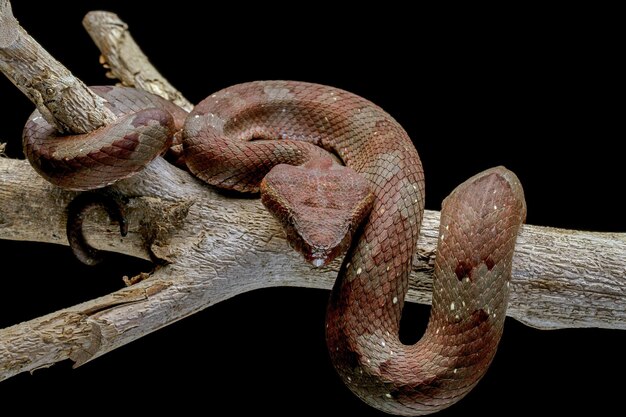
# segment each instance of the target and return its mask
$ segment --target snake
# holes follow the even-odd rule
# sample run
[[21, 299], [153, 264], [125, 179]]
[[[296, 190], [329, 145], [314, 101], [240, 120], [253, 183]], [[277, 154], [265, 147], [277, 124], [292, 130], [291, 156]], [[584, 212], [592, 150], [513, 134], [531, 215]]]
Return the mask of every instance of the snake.
[[[295, 81], [255, 81], [232, 86], [212, 94], [196, 105], [187, 116], [179, 113], [173, 119], [185, 120], [181, 131], [184, 160], [187, 170], [210, 185], [246, 193], [261, 193], [263, 203], [284, 226], [290, 243], [318, 268], [346, 251], [328, 303], [325, 330], [330, 359], [345, 385], [364, 402], [384, 412], [399, 415], [423, 415], [437, 412], [459, 401], [478, 383], [493, 360], [503, 329], [510, 288], [512, 261], [517, 234], [527, 214], [521, 181], [503, 166], [482, 171], [456, 188], [443, 202], [434, 270], [432, 304], [429, 322], [421, 339], [413, 345], [402, 344], [398, 333], [424, 212], [424, 174], [421, 161], [411, 139], [401, 125], [381, 108], [362, 97], [334, 87]], [[43, 143], [52, 132], [36, 114], [28, 121], [24, 141], [30, 161], [40, 161], [35, 168], [58, 185], [81, 190], [83, 171], [66, 180], [68, 170], [58, 174], [47, 172], [49, 163]], [[156, 126], [173, 134], [175, 122], [159, 113], [139, 127]], [[132, 98], [125, 105], [111, 104], [114, 108], [133, 108], [129, 116], [120, 111], [120, 117], [134, 119], [155, 102], [134, 106]], [[84, 158], [84, 151], [61, 151], [57, 140], [57, 152], [70, 160], [62, 164], [86, 168], [87, 163], [76, 164], [69, 154]], [[111, 102], [136, 93], [112, 94], [104, 97]], [[90, 152], [102, 152], [96, 147], [112, 138], [98, 140]], [[161, 136], [143, 132], [132, 136]], [[107, 177], [98, 186], [109, 184], [112, 177]], [[340, 198], [330, 196], [337, 188]], [[39, 132], [36, 141], [29, 132]], [[94, 184], [93, 175], [86, 183]]]
[[110, 193], [85, 192], [80, 194], [70, 202], [67, 209], [66, 236], [75, 257], [85, 265], [92, 266], [99, 264], [106, 258], [106, 253], [93, 247], [88, 243], [83, 231], [83, 224], [86, 213], [92, 208], [97, 207], [103, 207], [110, 219], [118, 223], [120, 230], [120, 236], [125, 237], [128, 232], [128, 222], [124, 213], [122, 206], [116, 197]]
[[131, 176], [142, 170], [147, 164], [167, 150], [171, 146], [187, 115], [183, 109], [162, 98], [144, 91], [126, 87], [100, 86], [92, 86], [91, 90], [106, 100], [106, 106], [117, 117], [114, 123], [104, 126], [85, 134], [71, 135], [59, 132], [36, 109], [29, 117], [25, 125], [22, 136], [22, 142], [24, 153], [32, 166], [43, 178], [55, 185], [67, 190], [80, 191], [99, 189]]

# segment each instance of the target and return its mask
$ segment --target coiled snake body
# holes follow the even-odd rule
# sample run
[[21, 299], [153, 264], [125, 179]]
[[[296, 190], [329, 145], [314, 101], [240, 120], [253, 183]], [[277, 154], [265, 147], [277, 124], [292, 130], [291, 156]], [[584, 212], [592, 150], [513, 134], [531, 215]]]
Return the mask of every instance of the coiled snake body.
[[[372, 207], [369, 216], [356, 234], [341, 267], [327, 310], [326, 333], [329, 352], [334, 365], [349, 388], [367, 403], [387, 412], [402, 415], [428, 414], [449, 406], [465, 395], [481, 378], [492, 359], [502, 332], [508, 297], [512, 255], [518, 229], [525, 216], [525, 205], [521, 185], [513, 173], [499, 166], [479, 174], [458, 187], [443, 203], [430, 321], [424, 335], [417, 344], [409, 346], [401, 343], [398, 336], [400, 319], [423, 214], [424, 188], [422, 165], [410, 138], [393, 118], [369, 101], [348, 92], [330, 87], [299, 82], [267, 81], [237, 85], [213, 94], [196, 106], [186, 119], [183, 133], [186, 164], [191, 172], [212, 185], [250, 192], [263, 191], [264, 202], [292, 230], [303, 229], [305, 235], [295, 246], [304, 251], [311, 250], [307, 235], [324, 235], [314, 224], [354, 230], [359, 222], [344, 223], [317, 217], [321, 211], [308, 195], [314, 191], [304, 185], [288, 188], [299, 209], [284, 208], [282, 192], [274, 189], [276, 184], [287, 182], [295, 174], [280, 167], [273, 169], [277, 164], [304, 165], [312, 169], [313, 187], [319, 190], [328, 210], [339, 210], [340, 201], [324, 198], [325, 188], [337, 180], [328, 180], [327, 171], [333, 170], [328, 154], [332, 154], [365, 179], [373, 198], [364, 193], [355, 211], [363, 218]], [[338, 252], [331, 249], [306, 256], [317, 265], [325, 263]], [[345, 177], [353, 179], [351, 170]]]

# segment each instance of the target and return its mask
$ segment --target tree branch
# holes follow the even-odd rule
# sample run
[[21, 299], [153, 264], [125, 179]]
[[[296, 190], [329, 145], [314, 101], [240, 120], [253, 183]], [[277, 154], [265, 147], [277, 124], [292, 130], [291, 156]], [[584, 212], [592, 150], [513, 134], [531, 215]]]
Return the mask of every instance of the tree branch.
[[[258, 288], [278, 286], [292, 286], [330, 289], [337, 274], [339, 263], [317, 270], [310, 267], [289, 247], [277, 222], [267, 213], [256, 199], [233, 198], [219, 193], [161, 159], [157, 159], [143, 172], [116, 185], [121, 192], [142, 198], [132, 206], [130, 238], [121, 239], [103, 217], [95, 220], [87, 230], [88, 239], [100, 248], [147, 258], [146, 244], [172, 263], [158, 269], [149, 279], [106, 296], [11, 327], [0, 330], [0, 380], [68, 358], [81, 364], [164, 326], [238, 294]], [[513, 266], [512, 292], [508, 315], [536, 328], [591, 327], [626, 329], [626, 258], [626, 238], [624, 234], [578, 232], [526, 225], [519, 236]], [[56, 189], [37, 176], [26, 162], [0, 158], [0, 238], [66, 244], [64, 233], [66, 204], [74, 194]], [[429, 211], [426, 215], [412, 275], [408, 300], [429, 304], [433, 258], [438, 232], [438, 213]], [[172, 223], [161, 236], [146, 239], [146, 226], [138, 220], [149, 216], [157, 229]], [[172, 208], [166, 216], [156, 214], [155, 204]]]
[[86, 133], [109, 123], [115, 119], [113, 113], [104, 106], [104, 100], [90, 90], [66, 68], [54, 58], [19, 25], [12, 13], [11, 5], [8, 0], [0, 0], [0, 71], [35, 104], [44, 118], [61, 132], [72, 133]]
[[[69, 358], [79, 365], [162, 327], [235, 295], [258, 288], [277, 286], [331, 288], [337, 274], [339, 262], [315, 271], [290, 249], [279, 226], [257, 200], [228, 197], [219, 193], [161, 159], [157, 159], [143, 172], [114, 186], [124, 194], [133, 197], [129, 205], [130, 234], [122, 240], [103, 214], [94, 216], [85, 228], [88, 239], [94, 246], [145, 259], [159, 258], [166, 263], [143, 281], [103, 297], [4, 329], [0, 330], [0, 380]], [[513, 266], [512, 294], [508, 314], [531, 326], [547, 329], [567, 327], [596, 327], [626, 329], [626, 258], [626, 234], [577, 232], [525, 225], [518, 239]], [[40, 178], [26, 162], [0, 158], [0, 238], [65, 244], [66, 205], [76, 194], [57, 189]], [[76, 111], [89, 116], [91, 110], [102, 107], [99, 101], [75, 101], [65, 91], [90, 91], [66, 79], [70, 72], [50, 76], [40, 64], [41, 47], [28, 38], [13, 16], [7, 0], [0, 0], [0, 67], [12, 75], [15, 83], [53, 118]], [[429, 303], [433, 258], [438, 232], [438, 212], [426, 212], [407, 300]], [[150, 65], [146, 59], [134, 75], [152, 84], [156, 76], [148, 76]], [[104, 123], [106, 119], [70, 118], [83, 128]], [[110, 21], [109, 30], [120, 33], [119, 39], [129, 39], [125, 25]], [[38, 76], [52, 83], [53, 106], [46, 100], [47, 84], [42, 88]], [[120, 67], [128, 66], [138, 47], [132, 54], [119, 60]], [[13, 58], [36, 61], [31, 70]], [[113, 55], [125, 55], [126, 46], [106, 58], [113, 67]], [[24, 55], [23, 50], [33, 50], [32, 55]], [[128, 41], [113, 41], [120, 45]]]
[[101, 63], [108, 69], [107, 76], [111, 78], [117, 78], [126, 86], [135, 87], [153, 93], [173, 102], [187, 111], [191, 111], [193, 105], [156, 70], [134, 40], [128, 29], [128, 25], [124, 22], [114, 13], [102, 11], [94, 11], [88, 13], [83, 20], [83, 25], [101, 52]]

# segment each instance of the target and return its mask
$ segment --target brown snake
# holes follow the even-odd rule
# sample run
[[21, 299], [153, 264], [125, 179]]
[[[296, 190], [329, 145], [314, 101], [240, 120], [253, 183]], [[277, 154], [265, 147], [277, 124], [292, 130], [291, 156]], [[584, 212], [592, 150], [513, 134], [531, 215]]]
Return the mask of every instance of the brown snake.
[[114, 124], [100, 128], [90, 133], [81, 135], [60, 135], [36, 110], [30, 117], [25, 126], [23, 134], [23, 146], [24, 152], [31, 164], [39, 174], [52, 183], [66, 189], [81, 191], [100, 188], [135, 174], [172, 144], [173, 134], [181, 128], [187, 113], [176, 105], [159, 97], [143, 91], [130, 88], [99, 86], [90, 88], [107, 100], [107, 106], [118, 118]]
[[[330, 358], [347, 386], [366, 403], [387, 412], [400, 415], [422, 415], [441, 410], [465, 396], [484, 374], [495, 353], [506, 314], [513, 251], [517, 233], [526, 211], [521, 185], [515, 175], [501, 166], [478, 174], [460, 186], [444, 201], [435, 271], [431, 317], [423, 338], [415, 345], [403, 345], [399, 339], [399, 324], [423, 213], [424, 185], [421, 161], [408, 135], [392, 117], [366, 99], [336, 88], [299, 82], [267, 81], [237, 85], [215, 93], [197, 105], [186, 119], [183, 136], [185, 158], [189, 171], [210, 184], [246, 192], [263, 191], [263, 201], [285, 225], [294, 245], [317, 265], [325, 263], [349, 244], [336, 241], [337, 229], [355, 231], [359, 221], [346, 221], [338, 214], [336, 219], [328, 213], [343, 213], [348, 194], [358, 194], [349, 217], [371, 215], [355, 233], [331, 295], [327, 312], [326, 333]], [[337, 178], [345, 178], [350, 186], [339, 191], [344, 198], [328, 198], [328, 190], [336, 188]], [[329, 152], [350, 168], [341, 172], [329, 158]], [[309, 169], [301, 173], [277, 164], [304, 165]], [[25, 134], [26, 154], [38, 152]], [[365, 192], [356, 177], [366, 178]], [[65, 187], [63, 179], [55, 182]]]

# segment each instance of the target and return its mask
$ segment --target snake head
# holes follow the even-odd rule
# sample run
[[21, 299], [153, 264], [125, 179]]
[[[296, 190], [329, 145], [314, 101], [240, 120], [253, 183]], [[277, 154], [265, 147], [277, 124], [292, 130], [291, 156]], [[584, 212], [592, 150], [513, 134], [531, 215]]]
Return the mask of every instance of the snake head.
[[265, 176], [260, 186], [262, 203], [281, 223], [286, 232], [288, 240], [292, 247], [302, 254], [313, 266], [320, 267], [326, 265], [349, 248], [353, 235], [360, 225], [367, 217], [373, 205], [374, 196], [366, 179], [350, 168], [335, 163], [329, 158], [315, 158], [300, 167], [282, 164], [276, 166]]

